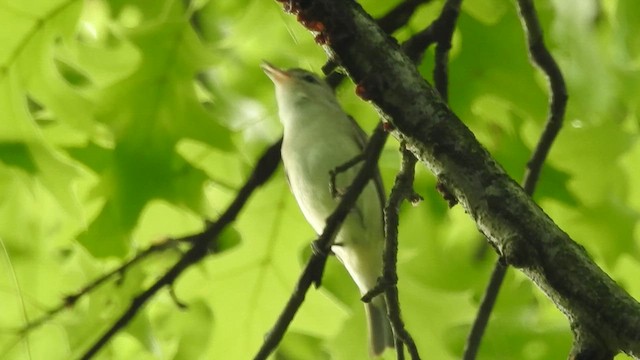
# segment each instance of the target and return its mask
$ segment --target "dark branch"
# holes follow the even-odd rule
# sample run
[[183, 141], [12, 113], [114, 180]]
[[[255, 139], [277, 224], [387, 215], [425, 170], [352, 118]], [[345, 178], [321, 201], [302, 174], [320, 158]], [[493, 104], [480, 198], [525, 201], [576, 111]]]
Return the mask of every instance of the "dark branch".
[[424, 29], [412, 35], [410, 39], [403, 43], [403, 50], [411, 60], [415, 63], [421, 62], [423, 54], [429, 46], [436, 42], [437, 38], [437, 21], [435, 21]]
[[526, 31], [529, 53], [536, 65], [540, 67], [547, 77], [550, 84], [550, 96], [549, 113], [545, 127], [538, 143], [527, 165], [527, 170], [524, 177], [523, 187], [528, 194], [532, 195], [538, 180], [543, 164], [554, 141], [562, 126], [568, 97], [567, 90], [561, 70], [544, 44], [543, 35], [532, 0], [518, 0], [521, 20]]
[[482, 299], [475, 319], [470, 332], [467, 338], [463, 355], [463, 360], [474, 360], [476, 357], [491, 314], [495, 305], [503, 281], [506, 274], [507, 266], [503, 265], [499, 259], [495, 264], [492, 274]]
[[[451, 45], [451, 41], [459, 13], [460, 5], [463, 0], [448, 0], [444, 5], [440, 15], [429, 26], [415, 34], [403, 44], [403, 49], [409, 58], [417, 63], [421, 61], [423, 54], [430, 45], [437, 43], [436, 56], [436, 66], [434, 70], [435, 87], [445, 91], [440, 94], [446, 94], [447, 82], [447, 70], [448, 55]], [[448, 99], [444, 95], [442, 99]]]
[[[533, 195], [542, 167], [550, 149], [562, 125], [568, 96], [563, 76], [557, 64], [544, 44], [543, 35], [532, 0], [518, 0], [521, 21], [526, 33], [529, 52], [531, 58], [536, 65], [540, 67], [547, 77], [550, 83], [550, 104], [546, 125], [527, 165], [523, 181], [523, 189], [529, 196]], [[468, 338], [464, 354], [464, 359], [470, 360], [475, 358], [500, 288], [508, 268], [497, 260], [488, 285], [484, 295], [477, 315]]]
[[334, 238], [342, 223], [354, 205], [361, 192], [375, 174], [378, 160], [388, 135], [384, 130], [382, 124], [379, 124], [370, 138], [364, 151], [365, 161], [362, 167], [340, 201], [336, 209], [327, 220], [323, 232], [315, 242], [317, 248], [321, 250], [313, 253], [300, 276], [294, 290], [285, 307], [279, 316], [275, 324], [267, 334], [265, 340], [254, 359], [266, 359], [273, 351], [280, 342], [289, 325], [303, 302], [307, 291], [313, 283], [319, 282], [322, 273], [326, 262], [326, 255], [329, 251]]
[[227, 226], [233, 222], [253, 192], [267, 181], [275, 171], [280, 161], [280, 148], [283, 140], [279, 141], [269, 147], [258, 161], [251, 175], [239, 191], [234, 200], [216, 222], [212, 223], [201, 233], [183, 238], [192, 242], [193, 246], [186, 252], [176, 264], [172, 267], [158, 280], [146, 290], [135, 297], [129, 307], [82, 356], [81, 359], [89, 359], [97, 353], [114, 335], [128, 324], [149, 300], [163, 287], [172, 285], [179, 275], [190, 266], [198, 262], [211, 252], [215, 253], [217, 249], [215, 245], [217, 237]]
[[379, 26], [386, 32], [390, 34], [406, 25], [417, 9], [421, 5], [431, 2], [433, 0], [405, 0], [405, 1], [398, 4], [398, 5], [376, 21]]

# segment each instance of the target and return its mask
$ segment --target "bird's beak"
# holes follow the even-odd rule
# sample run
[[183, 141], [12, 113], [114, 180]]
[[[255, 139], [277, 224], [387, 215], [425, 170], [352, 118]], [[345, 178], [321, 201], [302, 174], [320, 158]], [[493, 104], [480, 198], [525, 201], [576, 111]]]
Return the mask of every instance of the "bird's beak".
[[260, 66], [268, 77], [276, 84], [283, 84], [289, 81], [291, 77], [286, 71], [279, 68], [265, 61], [264, 60]]

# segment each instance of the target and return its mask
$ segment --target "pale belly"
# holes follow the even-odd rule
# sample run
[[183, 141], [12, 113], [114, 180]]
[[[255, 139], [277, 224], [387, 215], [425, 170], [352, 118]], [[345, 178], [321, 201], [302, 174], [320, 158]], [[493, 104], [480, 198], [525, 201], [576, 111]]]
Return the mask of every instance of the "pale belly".
[[[301, 146], [286, 148], [289, 144], [285, 142], [283, 146], [283, 161], [291, 189], [305, 217], [317, 233], [322, 232], [327, 217], [334, 211], [340, 199], [334, 197], [331, 192], [331, 171], [355, 157], [360, 153], [358, 148], [353, 144], [351, 139], [334, 139], [322, 146], [310, 143], [303, 147]], [[350, 184], [361, 166], [355, 166], [337, 175], [335, 181], [335, 185], [338, 190], [345, 190]]]
[[[283, 160], [292, 192], [307, 220], [319, 235], [324, 229], [326, 220], [333, 212], [340, 201], [340, 197], [334, 198], [330, 190], [330, 171], [343, 164], [360, 154], [360, 150], [352, 139], [344, 137], [325, 142], [322, 147], [308, 142], [303, 146], [304, 142], [299, 139], [294, 144], [298, 150], [294, 150], [291, 143], [283, 142]], [[381, 257], [383, 245], [382, 205], [372, 180], [364, 189], [355, 206], [345, 220], [335, 239], [335, 245], [331, 248], [338, 258], [346, 267], [362, 293], [373, 287], [381, 271], [382, 263]], [[361, 167], [360, 163], [337, 176], [335, 185], [339, 189], [346, 190]]]

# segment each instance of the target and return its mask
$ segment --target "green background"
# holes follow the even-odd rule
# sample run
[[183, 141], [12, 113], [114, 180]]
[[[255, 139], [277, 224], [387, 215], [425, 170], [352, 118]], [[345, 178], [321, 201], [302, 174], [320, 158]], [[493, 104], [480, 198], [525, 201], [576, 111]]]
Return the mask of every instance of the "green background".
[[[38, 0], [0, 1], [0, 218], [0, 359], [67, 359], [79, 357], [137, 296], [179, 258], [179, 251], [169, 250], [150, 257], [25, 335], [17, 331], [93, 280], [155, 242], [200, 231], [205, 218], [215, 219], [233, 198], [262, 151], [281, 136], [272, 85], [257, 65], [264, 59], [283, 67], [301, 67], [318, 71], [327, 58], [308, 33], [274, 1], [196, 0], [187, 5], [178, 0]], [[639, 272], [640, 150], [639, 138], [640, 80], [640, 3], [636, 0], [551, 0], [535, 1], [549, 47], [564, 73], [570, 96], [565, 123], [544, 168], [535, 198], [560, 226], [587, 249], [601, 267], [636, 298], [640, 298]], [[100, 352], [98, 359], [251, 359], [291, 292], [315, 234], [300, 215], [280, 168], [272, 180], [257, 191], [224, 238], [233, 246], [189, 269], [175, 284], [175, 294], [189, 308], [180, 310], [166, 290], [160, 292], [141, 313]], [[530, 64], [514, 0], [464, 0], [450, 58], [450, 106], [517, 181], [546, 120], [548, 93], [546, 78]], [[425, 359], [458, 359], [495, 259], [460, 206], [450, 209], [436, 191], [434, 177], [419, 164], [415, 188], [425, 199], [418, 207], [402, 206], [400, 227], [399, 286], [403, 317]], [[277, 359], [358, 359], [367, 357], [364, 313], [355, 286], [335, 259], [330, 259], [321, 290], [310, 291], [276, 355]], [[479, 359], [566, 359], [572, 340], [567, 320], [527, 278], [512, 269], [508, 274], [480, 352]], [[368, 132], [376, 125], [377, 113], [354, 94], [352, 83], [345, 83], [337, 90], [342, 104]], [[394, 35], [405, 40], [438, 17], [443, 0], [421, 6], [408, 24]], [[398, 143], [391, 139], [379, 163], [388, 190], [399, 166]], [[367, 0], [361, 3], [376, 18], [386, 13], [396, 3]], [[430, 81], [434, 56], [431, 48], [419, 69]]]

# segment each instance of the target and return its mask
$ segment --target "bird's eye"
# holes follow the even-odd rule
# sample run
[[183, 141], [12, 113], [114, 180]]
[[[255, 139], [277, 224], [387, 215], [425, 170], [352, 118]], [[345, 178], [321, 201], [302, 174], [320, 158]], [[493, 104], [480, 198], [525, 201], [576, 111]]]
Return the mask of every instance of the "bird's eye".
[[318, 82], [318, 80], [313, 75], [309, 74], [305, 74], [302, 78], [304, 80], [309, 83], [313, 83], [317, 84]]

